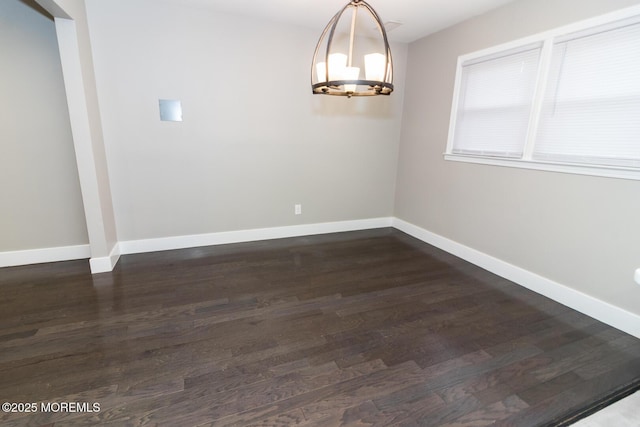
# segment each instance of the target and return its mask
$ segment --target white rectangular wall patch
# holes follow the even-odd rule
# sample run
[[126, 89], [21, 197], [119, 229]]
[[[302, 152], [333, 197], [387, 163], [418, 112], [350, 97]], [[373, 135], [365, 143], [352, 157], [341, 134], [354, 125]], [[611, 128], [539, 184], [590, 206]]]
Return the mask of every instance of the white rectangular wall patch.
[[182, 122], [182, 114], [181, 101], [177, 100], [160, 99], [159, 101], [160, 117], [161, 121], [167, 121]]

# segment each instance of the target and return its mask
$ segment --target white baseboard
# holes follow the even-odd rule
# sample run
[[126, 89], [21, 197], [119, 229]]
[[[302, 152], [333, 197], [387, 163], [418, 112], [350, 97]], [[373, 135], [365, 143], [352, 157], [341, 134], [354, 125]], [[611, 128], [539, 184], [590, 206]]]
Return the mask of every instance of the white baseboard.
[[640, 316], [561, 284], [454, 241], [397, 218], [393, 218], [393, 227], [418, 239], [441, 249], [493, 273], [509, 280], [571, 308], [636, 337], [640, 338]]
[[93, 257], [89, 260], [91, 272], [93, 274], [109, 272], [113, 270], [119, 259], [121, 254], [120, 248], [120, 244], [116, 243], [113, 248], [109, 256], [105, 257]]
[[380, 218], [312, 224], [267, 228], [202, 234], [138, 240], [123, 241], [119, 242], [121, 254], [127, 254], [142, 253], [178, 249], [236, 243], [293, 237], [380, 228], [391, 227], [394, 220], [390, 217]]
[[392, 217], [379, 218], [279, 227], [192, 235], [119, 242], [113, 248], [109, 256], [103, 257], [91, 257], [90, 245], [49, 248], [8, 252], [0, 252], [0, 267], [16, 266], [81, 259], [89, 259], [90, 267], [93, 274], [112, 271], [122, 254], [131, 254], [234, 243], [246, 242], [339, 232], [353, 231], [378, 228], [392, 227]]
[[74, 246], [68, 246], [27, 250], [4, 252], [0, 252], [0, 267], [6, 267], [45, 263], [82, 259], [86, 259], [90, 257], [90, 245], [76, 245]]
[[118, 261], [120, 255], [235, 243], [371, 229], [389, 227], [393, 227], [491, 272], [632, 335], [640, 338], [640, 316], [576, 290], [439, 235], [397, 218], [385, 217], [369, 219], [246, 230], [128, 241], [122, 241], [116, 244], [108, 257], [91, 258], [89, 245], [83, 245], [9, 252], [0, 252], [0, 267], [4, 267], [72, 260], [89, 258], [92, 274], [112, 271]]

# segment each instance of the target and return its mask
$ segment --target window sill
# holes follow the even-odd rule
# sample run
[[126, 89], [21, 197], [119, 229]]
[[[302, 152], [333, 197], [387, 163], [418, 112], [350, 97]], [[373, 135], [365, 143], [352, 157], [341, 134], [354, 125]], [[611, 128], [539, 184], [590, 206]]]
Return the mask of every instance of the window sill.
[[445, 160], [452, 161], [508, 167], [528, 169], [582, 175], [633, 180], [640, 180], [640, 169], [634, 168], [612, 167], [599, 166], [565, 163], [545, 162], [530, 160], [497, 158], [468, 155], [452, 154], [444, 153]]

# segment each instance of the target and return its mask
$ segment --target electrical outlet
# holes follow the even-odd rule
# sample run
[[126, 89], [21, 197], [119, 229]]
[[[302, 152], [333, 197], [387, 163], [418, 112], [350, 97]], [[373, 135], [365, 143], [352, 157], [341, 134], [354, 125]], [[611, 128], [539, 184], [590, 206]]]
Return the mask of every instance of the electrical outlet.
[[301, 215], [302, 213], [302, 205], [300, 204], [295, 204], [294, 207], [294, 214], [297, 215]]
[[639, 268], [635, 270], [635, 274], [634, 277], [635, 281], [639, 286], [640, 284], [640, 268]]

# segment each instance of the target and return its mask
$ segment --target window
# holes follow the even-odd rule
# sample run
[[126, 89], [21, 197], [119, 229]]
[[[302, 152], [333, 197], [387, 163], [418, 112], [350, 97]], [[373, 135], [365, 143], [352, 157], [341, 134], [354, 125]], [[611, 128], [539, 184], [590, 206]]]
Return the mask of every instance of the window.
[[640, 179], [640, 8], [636, 7], [602, 17], [459, 58], [448, 145], [446, 159], [636, 179]]
[[462, 76], [452, 153], [521, 158], [526, 140], [529, 117], [532, 103], [541, 48], [541, 44], [536, 47], [513, 51], [469, 61], [462, 64]]

